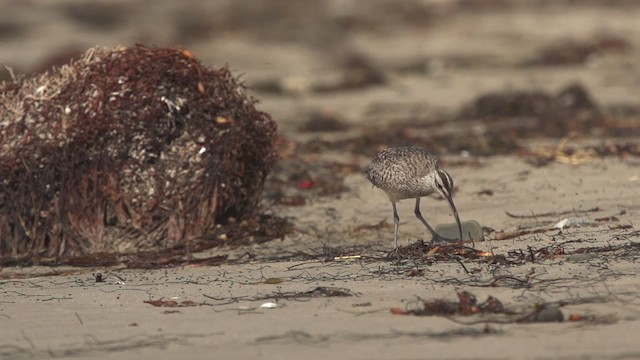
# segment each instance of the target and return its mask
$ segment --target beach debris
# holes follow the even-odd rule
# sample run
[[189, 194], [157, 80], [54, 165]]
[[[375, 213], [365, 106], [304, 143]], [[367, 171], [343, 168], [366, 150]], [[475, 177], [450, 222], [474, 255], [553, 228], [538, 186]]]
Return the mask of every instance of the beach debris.
[[319, 286], [302, 293], [300, 297], [347, 297], [356, 296], [356, 294], [350, 290], [345, 288], [333, 287]]
[[194, 241], [203, 238], [234, 218], [237, 222], [256, 217], [263, 184], [276, 158], [275, 140], [276, 124], [269, 115], [256, 109], [256, 100], [246, 94], [245, 87], [227, 68], [211, 69], [201, 64], [189, 50], [136, 46], [111, 49], [94, 48], [67, 65], [33, 76], [15, 76], [10, 83], [0, 83], [0, 258], [47, 256], [61, 260], [74, 256], [105, 252], [121, 254], [178, 247], [187, 248]]
[[364, 302], [360, 303], [356, 303], [352, 304], [352, 307], [368, 307], [372, 306], [372, 303], [370, 302]]
[[281, 278], [268, 278], [262, 283], [267, 284], [278, 284], [282, 283], [287, 279]]
[[613, 34], [603, 34], [590, 39], [565, 39], [557, 40], [545, 46], [531, 59], [524, 62], [523, 66], [565, 66], [569, 65], [582, 64], [593, 61], [596, 57], [611, 53], [617, 54], [630, 52], [634, 47], [629, 40], [619, 35]]
[[161, 298], [157, 300], [147, 300], [142, 302], [146, 303], [156, 307], [192, 307], [196, 306], [209, 305], [205, 303], [193, 302], [195, 301], [186, 300], [178, 302], [178, 301], [173, 299], [171, 300], [164, 300]]
[[[391, 308], [390, 312], [395, 315], [436, 316], [444, 316], [458, 323], [469, 325], [476, 323], [516, 323], [539, 322], [560, 322], [564, 321], [564, 315], [557, 304], [535, 304], [532, 309], [528, 307], [517, 309], [511, 309], [507, 307], [498, 299], [492, 296], [488, 296], [486, 301], [479, 303], [475, 295], [467, 291], [462, 291], [457, 293], [458, 301], [442, 300], [443, 299], [428, 300], [420, 299], [416, 301], [408, 303], [405, 308]], [[457, 320], [458, 317], [467, 317], [470, 316], [479, 316], [478, 320], [472, 322]]]
[[569, 217], [561, 220], [554, 225], [555, 228], [562, 230], [566, 228], [575, 227], [580, 227], [588, 225], [589, 223], [586, 219], [578, 217]]
[[565, 136], [574, 132], [578, 132], [607, 126], [607, 119], [586, 88], [580, 84], [574, 83], [566, 86], [555, 94], [534, 90], [510, 90], [502, 92], [494, 92], [481, 95], [460, 111], [459, 119], [479, 119], [488, 124], [494, 124], [498, 130], [522, 138], [528, 138], [536, 135], [556, 137], [557, 138]]
[[439, 315], [443, 316], [462, 315], [468, 316], [469, 315], [484, 313], [505, 313], [506, 311], [504, 307], [500, 301], [490, 295], [483, 303], [478, 303], [477, 298], [472, 293], [465, 291], [457, 292], [458, 301], [452, 301], [439, 299], [433, 300], [425, 300], [421, 299], [418, 301], [408, 303], [405, 309], [395, 308], [390, 309], [392, 313], [398, 315], [406, 315], [429, 316]]
[[312, 111], [299, 128], [299, 131], [304, 132], [335, 132], [349, 130], [349, 125], [342, 118], [340, 114], [324, 109]]
[[440, 244], [434, 244], [423, 240], [419, 240], [406, 246], [400, 245], [397, 252], [393, 251], [387, 254], [387, 259], [397, 258], [404, 259], [429, 259], [439, 261], [448, 261], [453, 260], [458, 261], [462, 258], [467, 259], [471, 259], [491, 258], [495, 255], [492, 252], [475, 249], [464, 245], [464, 243], [469, 241], [461, 242], [459, 241]]
[[353, 297], [361, 295], [345, 288], [318, 286], [305, 291], [296, 291], [284, 292], [280, 291], [272, 293], [256, 296], [248, 296], [229, 298], [224, 298], [214, 297], [204, 294], [203, 296], [210, 299], [223, 302], [215, 305], [221, 305], [243, 301], [251, 301], [272, 300], [276, 301], [281, 300], [304, 299], [313, 298], [336, 297]]
[[574, 214], [584, 213], [597, 212], [603, 210], [598, 207], [594, 207], [584, 210], [580, 210], [576, 209], [566, 210], [558, 212], [533, 213], [531, 214], [515, 214], [508, 211], [504, 211], [506, 215], [512, 218], [517, 218], [522, 219], [529, 218], [552, 217], [556, 217], [561, 215]]
[[273, 302], [265, 302], [259, 306], [259, 308], [264, 309], [272, 309], [278, 307], [277, 303]]
[[96, 283], [104, 282], [103, 275], [100, 273], [97, 273], [93, 274]]
[[420, 276], [424, 276], [424, 270], [416, 267], [414, 267], [410, 269], [405, 271], [404, 274], [407, 277], [413, 277]]

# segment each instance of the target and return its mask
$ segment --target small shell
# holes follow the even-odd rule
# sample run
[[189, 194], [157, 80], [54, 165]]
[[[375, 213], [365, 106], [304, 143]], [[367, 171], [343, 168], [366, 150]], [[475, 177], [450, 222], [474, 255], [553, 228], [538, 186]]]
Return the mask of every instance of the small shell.
[[260, 308], [270, 309], [278, 307], [276, 306], [278, 305], [274, 302], [267, 302], [260, 305]]

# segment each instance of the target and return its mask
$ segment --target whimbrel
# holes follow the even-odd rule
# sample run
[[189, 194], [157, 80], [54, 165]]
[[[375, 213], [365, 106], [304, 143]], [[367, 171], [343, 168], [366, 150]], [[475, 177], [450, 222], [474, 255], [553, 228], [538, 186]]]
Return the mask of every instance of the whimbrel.
[[453, 181], [450, 175], [440, 168], [436, 157], [420, 147], [398, 147], [386, 149], [378, 154], [366, 169], [366, 176], [373, 185], [383, 190], [388, 196], [392, 204], [394, 220], [394, 239], [396, 253], [398, 249], [398, 236], [399, 218], [396, 206], [397, 200], [415, 198], [415, 215], [427, 228], [433, 236], [433, 240], [448, 240], [437, 234], [420, 213], [420, 198], [437, 192], [448, 201], [457, 223], [461, 241], [462, 237], [462, 228], [456, 208], [452, 198]]

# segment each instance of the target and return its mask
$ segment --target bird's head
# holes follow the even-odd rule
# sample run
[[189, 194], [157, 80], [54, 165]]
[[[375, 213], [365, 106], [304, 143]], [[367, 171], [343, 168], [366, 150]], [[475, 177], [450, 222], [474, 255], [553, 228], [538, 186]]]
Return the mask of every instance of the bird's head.
[[458, 213], [452, 198], [454, 185], [451, 176], [445, 171], [441, 169], [437, 169], [434, 177], [434, 181], [436, 190], [441, 196], [447, 200], [450, 206], [457, 223], [459, 230], [460, 240], [464, 239], [463, 238], [462, 233], [462, 229]]

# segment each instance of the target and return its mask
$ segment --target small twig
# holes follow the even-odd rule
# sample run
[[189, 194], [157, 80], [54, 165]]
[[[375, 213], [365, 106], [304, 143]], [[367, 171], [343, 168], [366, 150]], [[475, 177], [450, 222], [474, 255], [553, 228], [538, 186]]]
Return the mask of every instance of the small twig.
[[81, 325], [83, 325], [83, 321], [82, 320], [77, 312], [75, 312], [75, 314]]
[[387, 312], [390, 310], [387, 308], [381, 308], [379, 309], [375, 309], [364, 311], [353, 311], [340, 309], [336, 309], [336, 311], [338, 311], [350, 314], [357, 316], [359, 316], [376, 313]]
[[24, 340], [31, 346], [31, 348], [35, 350], [36, 348], [35, 344], [33, 342], [26, 334], [24, 330], [21, 330], [22, 335]]
[[470, 273], [467, 269], [464, 264], [460, 259], [456, 258], [456, 260], [462, 267], [467, 274], [471, 274]]
[[498, 282], [502, 280], [513, 280], [520, 283], [525, 284], [530, 284], [530, 279], [527, 275], [527, 278], [523, 280], [513, 276], [507, 275], [502, 275], [493, 279], [489, 284], [488, 284], [484, 286], [491, 287], [495, 287]]
[[559, 212], [552, 212], [537, 214], [525, 215], [521, 215], [515, 214], [505, 211], [506, 215], [513, 218], [523, 219], [527, 218], [548, 217], [552, 217], [570, 214], [583, 213], [595, 212], [600, 211], [599, 207], [595, 207], [590, 209], [584, 210], [570, 210]]

